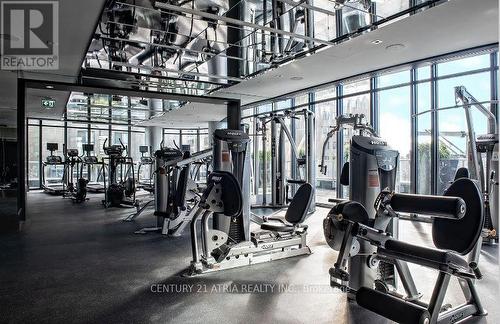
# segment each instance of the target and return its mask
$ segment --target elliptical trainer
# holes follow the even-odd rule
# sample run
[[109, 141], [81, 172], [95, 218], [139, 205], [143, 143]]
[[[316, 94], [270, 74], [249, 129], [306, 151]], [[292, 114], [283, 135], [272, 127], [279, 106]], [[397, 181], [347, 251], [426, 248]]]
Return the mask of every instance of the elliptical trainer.
[[127, 149], [119, 138], [120, 145], [116, 145], [106, 146], [107, 138], [103, 144], [103, 150], [108, 157], [103, 157], [103, 161], [108, 160], [108, 165], [109, 175], [107, 181], [105, 181], [105, 198], [102, 202], [105, 207], [134, 207], [136, 203], [135, 195], [136, 191], [135, 180], [134, 165], [132, 157], [122, 155], [127, 152]]
[[[83, 178], [81, 173], [81, 169], [82, 159], [77, 149], [65, 149], [64, 156], [65, 154], [66, 171], [64, 176], [67, 189], [63, 195], [63, 198], [71, 198], [72, 202], [77, 203], [81, 203], [89, 199], [86, 198], [87, 192], [87, 186], [88, 180]], [[76, 184], [74, 177], [76, 172], [77, 177]]]
[[[137, 187], [151, 193], [154, 191], [153, 179], [154, 169], [154, 159], [151, 155], [146, 156], [145, 154], [151, 151], [151, 148], [148, 146], [139, 146], [139, 150], [141, 154], [140, 160], [138, 164], [137, 173]], [[143, 177], [143, 172], [146, 172], [147, 177]]]
[[[97, 193], [105, 193], [105, 186], [104, 182], [105, 174], [105, 164], [102, 160], [99, 161], [98, 157], [92, 154], [94, 150], [94, 144], [82, 144], [83, 153], [80, 169], [80, 178], [84, 178], [84, 170], [86, 167], [87, 175], [87, 185], [86, 187], [88, 192]], [[93, 179], [93, 175], [97, 166], [97, 175], [95, 179]]]

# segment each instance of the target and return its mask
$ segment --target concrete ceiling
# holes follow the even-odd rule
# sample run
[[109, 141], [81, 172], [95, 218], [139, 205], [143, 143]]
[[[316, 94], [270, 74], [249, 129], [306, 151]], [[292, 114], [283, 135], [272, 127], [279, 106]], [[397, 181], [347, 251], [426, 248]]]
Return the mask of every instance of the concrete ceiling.
[[[451, 0], [436, 7], [413, 16], [408, 17], [330, 48], [318, 53], [289, 64], [259, 77], [240, 83], [228, 89], [221, 90], [219, 94], [226, 97], [230, 94], [257, 95], [266, 98], [270, 98], [309, 87], [392, 66], [478, 46], [498, 42], [498, 0], [490, 0], [472, 1], [466, 0]], [[382, 40], [381, 44], [376, 45], [371, 42], [375, 40]], [[390, 47], [395, 44], [401, 44], [405, 47]], [[290, 80], [294, 77], [300, 77], [302, 80]], [[243, 105], [252, 102], [244, 100]]]
[[[101, 13], [103, 7], [106, 0], [60, 0], [59, 6], [59, 69], [54, 71], [32, 72], [25, 71], [21, 72], [0, 71], [0, 124], [15, 127], [16, 123], [17, 92], [17, 76], [34, 79], [44, 80], [74, 82], [80, 71], [84, 56], [86, 53], [89, 41], [94, 32], [96, 23]], [[40, 106], [40, 101], [39, 94], [29, 97], [27, 103], [28, 107]], [[56, 96], [57, 101], [64, 105], [69, 93], [64, 94], [58, 93]], [[50, 118], [60, 118], [61, 109], [54, 109]], [[44, 111], [41, 115], [33, 115], [33, 117], [47, 117], [48, 111]], [[53, 96], [49, 92], [41, 95]], [[34, 109], [30, 111], [34, 114]]]
[[200, 103], [198, 104], [189, 104], [179, 109], [167, 112], [162, 116], [156, 117], [138, 124], [142, 126], [157, 126], [167, 128], [190, 128], [207, 127], [207, 123], [211, 121], [221, 121], [226, 115], [226, 105], [208, 104]]
[[[472, 1], [468, 0], [451, 0], [436, 7], [398, 21], [340, 44], [240, 83], [234, 86], [221, 90], [213, 95], [241, 99], [243, 105], [275, 97], [306, 88], [346, 78], [351, 76], [448, 53], [498, 42], [498, 0], [490, 0]], [[205, 105], [189, 104], [178, 111], [167, 113], [156, 120], [150, 120], [144, 124], [159, 125], [165, 123], [173, 124], [192, 119], [183, 112], [202, 118], [207, 115], [211, 120], [225, 117], [225, 109], [213, 109], [209, 112]], [[382, 40], [382, 44], [374, 45], [372, 40]], [[403, 44], [395, 49], [389, 45]], [[301, 79], [291, 81], [292, 77]]]
[[[66, 104], [69, 98], [70, 92], [64, 91], [47, 90], [35, 89], [28, 89], [26, 96], [26, 117], [31, 118], [37, 118], [60, 119], [64, 112], [65, 112]], [[46, 97], [50, 97], [52, 99], [56, 100], [56, 106], [51, 109], [46, 109], [41, 107], [41, 100]]]

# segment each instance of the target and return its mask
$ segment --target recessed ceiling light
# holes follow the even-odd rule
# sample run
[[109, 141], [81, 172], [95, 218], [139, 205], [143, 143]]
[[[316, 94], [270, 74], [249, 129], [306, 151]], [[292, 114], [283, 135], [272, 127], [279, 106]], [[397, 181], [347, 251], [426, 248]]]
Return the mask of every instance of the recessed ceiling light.
[[397, 44], [393, 44], [386, 46], [386, 50], [391, 51], [396, 51], [401, 50], [405, 48], [405, 45], [403, 44], [399, 44], [399, 43]]
[[50, 85], [46, 85], [46, 88], [49, 89], [54, 89], [54, 86]]
[[300, 76], [293, 76], [295, 77], [291, 77], [290, 80], [297, 81], [301, 80], [304, 78]]
[[383, 43], [383, 41], [379, 39], [374, 39], [376, 40], [371, 41], [372, 44], [377, 45]]

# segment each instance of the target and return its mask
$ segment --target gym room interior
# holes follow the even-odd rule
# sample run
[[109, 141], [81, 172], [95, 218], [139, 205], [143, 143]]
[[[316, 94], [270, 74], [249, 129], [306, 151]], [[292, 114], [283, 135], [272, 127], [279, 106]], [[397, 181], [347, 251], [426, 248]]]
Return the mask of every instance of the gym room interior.
[[500, 289], [498, 237], [499, 205], [499, 77], [499, 2], [495, 0], [17, 0], [0, 0], [0, 323], [287, 323], [411, 324], [500, 323], [498, 296]]

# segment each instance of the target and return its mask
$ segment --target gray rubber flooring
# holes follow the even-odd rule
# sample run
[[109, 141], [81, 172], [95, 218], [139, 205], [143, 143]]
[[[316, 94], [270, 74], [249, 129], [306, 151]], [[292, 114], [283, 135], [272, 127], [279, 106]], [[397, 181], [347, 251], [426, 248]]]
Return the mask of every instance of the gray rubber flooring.
[[[100, 196], [90, 196], [91, 200], [81, 205], [73, 205], [71, 201], [40, 193], [30, 193], [28, 208], [29, 221], [23, 234], [0, 235], [0, 323], [287, 323], [387, 323], [388, 321], [347, 301], [346, 296], [339, 291], [330, 289], [328, 271], [338, 255], [323, 242], [322, 221], [329, 210], [320, 209], [306, 221], [309, 225], [308, 243], [315, 253], [310, 255], [190, 278], [180, 276], [192, 259], [188, 231], [181, 238], [165, 238], [156, 234], [134, 235], [135, 230], [154, 223], [153, 216], [146, 215], [134, 222], [121, 221], [132, 209], [104, 209], [100, 204]], [[489, 313], [488, 317], [467, 322], [500, 323], [498, 246], [485, 246], [481, 258], [481, 269], [485, 277], [477, 285], [483, 302]], [[403, 221], [400, 226], [402, 240], [430, 245], [430, 224]], [[412, 267], [416, 283], [425, 298], [429, 298], [437, 272], [419, 267]], [[461, 292], [458, 284], [454, 282], [446, 301], [455, 304], [461, 302]]]

